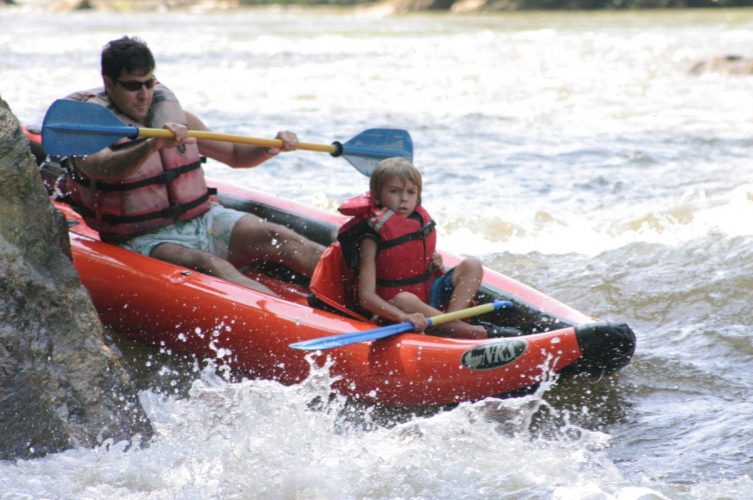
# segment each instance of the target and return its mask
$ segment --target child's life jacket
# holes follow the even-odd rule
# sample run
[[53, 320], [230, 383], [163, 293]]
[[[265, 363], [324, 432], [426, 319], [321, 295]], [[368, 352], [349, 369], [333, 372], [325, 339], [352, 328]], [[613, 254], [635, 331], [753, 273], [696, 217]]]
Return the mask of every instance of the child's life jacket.
[[358, 310], [357, 270], [359, 265], [360, 245], [364, 238], [371, 238], [377, 241], [376, 272], [376, 293], [387, 302], [401, 291], [411, 292], [424, 301], [428, 302], [433, 281], [442, 271], [433, 269], [432, 259], [436, 246], [435, 222], [420, 204], [408, 218], [400, 216], [388, 208], [375, 206], [369, 193], [347, 200], [338, 208], [339, 212], [354, 217], [341, 227], [338, 233], [338, 242], [333, 243], [323, 254], [311, 278], [310, 289], [317, 298], [326, 304], [353, 315], [353, 309]]

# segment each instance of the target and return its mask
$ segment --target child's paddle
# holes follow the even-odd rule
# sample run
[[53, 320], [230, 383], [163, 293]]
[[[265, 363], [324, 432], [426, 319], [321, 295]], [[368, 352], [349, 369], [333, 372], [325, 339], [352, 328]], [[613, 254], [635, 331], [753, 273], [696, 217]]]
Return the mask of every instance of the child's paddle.
[[[404, 322], [373, 329], [324, 337], [293, 343], [288, 346], [296, 349], [307, 350], [321, 350], [345, 346], [356, 343], [375, 340], [401, 333], [412, 331], [414, 328], [412, 323]], [[483, 314], [496, 310], [513, 306], [512, 302], [500, 300], [448, 313], [441, 314], [428, 318], [428, 327]]]

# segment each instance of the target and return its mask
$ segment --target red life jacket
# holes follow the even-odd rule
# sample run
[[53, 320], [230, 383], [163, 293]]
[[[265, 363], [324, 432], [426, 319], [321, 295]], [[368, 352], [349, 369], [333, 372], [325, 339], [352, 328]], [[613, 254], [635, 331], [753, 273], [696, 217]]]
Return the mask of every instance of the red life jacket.
[[331, 308], [362, 320], [368, 321], [372, 314], [359, 306], [357, 286], [357, 277], [354, 271], [347, 266], [343, 254], [340, 242], [333, 242], [323, 253], [312, 274], [309, 287], [312, 294], [322, 303]]
[[342, 310], [345, 305], [351, 314], [358, 302], [357, 285], [357, 261], [362, 239], [366, 237], [374, 237], [377, 241], [376, 270], [377, 274], [376, 293], [384, 299], [389, 300], [402, 291], [411, 292], [427, 303], [435, 275], [431, 264], [436, 245], [435, 223], [420, 205], [409, 218], [401, 217], [389, 209], [375, 207], [368, 193], [347, 201], [337, 209], [341, 212], [354, 217], [340, 228], [337, 241], [327, 249], [320, 260], [311, 278], [310, 289], [315, 296], [327, 304]]
[[[190, 220], [206, 212], [210, 206], [210, 194], [206, 184], [197, 144], [191, 144], [178, 148], [162, 149], [149, 156], [137, 172], [117, 182], [98, 181], [90, 178], [75, 167], [75, 162], [68, 162], [71, 168], [67, 183], [74, 207], [81, 213], [89, 226], [99, 231], [103, 239], [119, 240], [170, 224], [176, 220]], [[105, 92], [100, 89], [70, 95], [70, 99], [92, 102], [109, 108], [126, 124], [140, 126], [117, 111], [111, 104]], [[185, 114], [178, 108], [168, 120], [185, 123]], [[112, 148], [117, 148], [128, 144], [131, 140], [125, 139]], [[159, 84], [155, 89], [155, 96], [161, 91]]]

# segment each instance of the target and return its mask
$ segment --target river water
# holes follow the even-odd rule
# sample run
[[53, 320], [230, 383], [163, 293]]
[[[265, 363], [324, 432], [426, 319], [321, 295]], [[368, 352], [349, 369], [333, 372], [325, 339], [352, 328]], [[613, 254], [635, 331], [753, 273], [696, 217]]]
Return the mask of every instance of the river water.
[[[214, 130], [266, 137], [286, 127], [308, 142], [344, 140], [369, 127], [401, 127], [413, 133], [416, 162], [425, 175], [424, 201], [440, 226], [440, 246], [456, 253], [479, 255], [486, 265], [523, 281], [591, 315], [630, 323], [638, 336], [638, 348], [631, 366], [602, 380], [553, 381], [531, 396], [411, 412], [359, 407], [335, 397], [328, 405], [310, 405], [312, 399], [329, 400], [327, 371], [315, 372], [307, 383], [287, 388], [265, 380], [232, 383], [210, 371], [177, 370], [163, 357], [147, 355], [142, 363], [164, 383], [141, 394], [157, 437], [145, 449], [109, 442], [97, 449], [77, 449], [36, 460], [0, 463], [0, 498], [619, 498], [744, 498], [753, 496], [753, 310], [753, 167], [753, 76], [687, 73], [698, 60], [728, 54], [753, 55], [753, 10], [604, 13], [522, 13], [475, 16], [423, 15], [387, 18], [377, 11], [255, 10], [150, 14], [56, 13], [0, 7], [0, 93], [23, 123], [39, 124], [49, 102], [74, 90], [98, 85], [98, 54], [104, 42], [128, 33], [145, 39], [158, 57], [157, 76]], [[328, 209], [366, 188], [366, 180], [344, 161], [320, 153], [300, 152], [282, 156], [254, 170], [234, 170], [210, 163], [210, 175]]]

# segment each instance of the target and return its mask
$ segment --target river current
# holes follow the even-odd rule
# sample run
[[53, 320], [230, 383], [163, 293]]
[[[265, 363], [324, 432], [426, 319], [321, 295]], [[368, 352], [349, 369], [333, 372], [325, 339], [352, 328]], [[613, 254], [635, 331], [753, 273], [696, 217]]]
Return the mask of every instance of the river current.
[[[552, 381], [527, 398], [482, 401], [453, 408], [394, 411], [357, 406], [337, 398], [322, 407], [309, 404], [314, 400], [328, 401], [330, 383], [326, 370], [316, 371], [304, 385], [286, 387], [267, 381], [230, 382], [210, 370], [178, 368], [164, 356], [150, 354], [135, 360], [165, 383], [140, 393], [157, 435], [147, 448], [108, 442], [98, 449], [77, 449], [30, 461], [0, 462], [0, 498], [552, 498], [557, 499], [744, 498], [753, 496], [753, 313], [750, 306], [753, 295], [753, 76], [691, 75], [688, 70], [699, 60], [730, 54], [753, 56], [753, 10], [383, 16], [379, 11], [256, 10], [142, 13], [56, 13], [0, 6], [0, 94], [23, 123], [40, 124], [47, 106], [57, 97], [99, 84], [99, 51], [108, 40], [130, 33], [147, 41], [157, 57], [157, 76], [214, 130], [271, 138], [280, 129], [294, 130], [307, 142], [343, 141], [370, 127], [403, 127], [413, 134], [416, 164], [424, 172], [424, 203], [440, 225], [439, 246], [452, 252], [480, 256], [486, 266], [512, 276], [592, 316], [630, 323], [639, 338], [635, 359], [625, 370], [600, 380]], [[366, 189], [366, 180], [346, 162], [321, 153], [297, 152], [281, 156], [254, 170], [233, 170], [210, 162], [209, 175], [331, 210], [343, 200]]]

